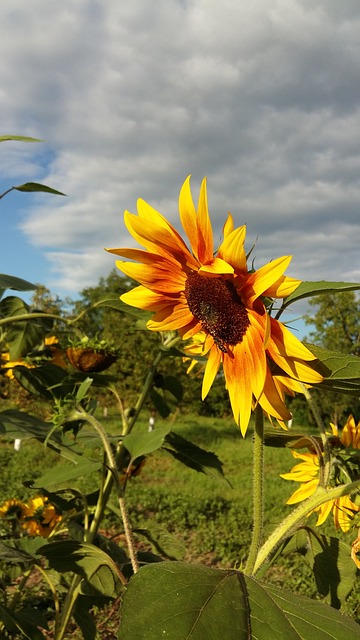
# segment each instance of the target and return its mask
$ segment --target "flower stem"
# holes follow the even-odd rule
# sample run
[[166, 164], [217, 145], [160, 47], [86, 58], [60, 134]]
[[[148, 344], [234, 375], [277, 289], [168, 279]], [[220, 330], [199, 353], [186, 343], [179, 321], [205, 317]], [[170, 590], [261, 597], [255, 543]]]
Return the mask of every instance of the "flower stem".
[[251, 575], [256, 559], [261, 542], [263, 527], [263, 516], [264, 510], [263, 506], [264, 500], [264, 420], [263, 411], [260, 405], [257, 405], [255, 415], [255, 426], [253, 448], [253, 526], [252, 539], [248, 557], [244, 572], [247, 575]]
[[326, 489], [322, 487], [318, 487], [317, 491], [311, 496], [300, 504], [287, 516], [284, 519], [268, 538], [260, 549], [258, 553], [250, 575], [256, 574], [269, 558], [270, 559], [282, 543], [293, 534], [304, 519], [309, 513], [321, 505], [328, 501], [332, 501], [342, 496], [352, 494], [360, 485], [360, 480], [348, 484], [340, 485], [331, 489]]

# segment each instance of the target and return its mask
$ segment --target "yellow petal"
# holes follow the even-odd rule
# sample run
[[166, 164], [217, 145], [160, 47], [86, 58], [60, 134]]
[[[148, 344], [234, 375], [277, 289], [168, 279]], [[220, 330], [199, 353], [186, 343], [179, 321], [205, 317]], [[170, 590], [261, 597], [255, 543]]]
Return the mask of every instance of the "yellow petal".
[[203, 264], [209, 262], [213, 257], [213, 235], [211, 222], [208, 211], [207, 197], [206, 182], [206, 178], [204, 178], [201, 184], [198, 205], [198, 259]]
[[123, 302], [131, 306], [137, 307], [144, 310], [155, 311], [172, 299], [161, 294], [152, 291], [141, 285], [121, 295], [120, 298]]
[[246, 256], [244, 245], [246, 234], [246, 224], [228, 234], [220, 246], [217, 254], [219, 258], [221, 258], [233, 266], [238, 271], [247, 271]]
[[235, 269], [229, 264], [220, 258], [216, 257], [217, 258], [212, 258], [210, 262], [200, 267], [198, 271], [201, 275], [201, 273], [205, 274], [210, 277], [213, 275], [216, 276], [220, 275], [233, 274]]
[[310, 496], [315, 492], [319, 482], [318, 477], [312, 480], [301, 485], [290, 497], [286, 502], [286, 504], [294, 504], [304, 500]]
[[242, 435], [245, 436], [248, 426], [251, 414], [252, 402], [252, 392], [251, 381], [247, 371], [248, 359], [242, 348], [240, 343], [235, 346], [232, 352], [223, 355], [223, 366], [226, 383], [226, 387], [228, 390], [233, 413], [235, 421], [240, 427]]
[[292, 258], [291, 256], [283, 256], [265, 265], [253, 273], [248, 276], [244, 288], [244, 295], [246, 295], [247, 304], [251, 307], [255, 299], [264, 294], [265, 291], [269, 289], [272, 285], [278, 281], [288, 266]]
[[301, 283], [303, 281], [292, 278], [285, 276], [281, 276], [278, 281], [266, 290], [264, 291], [263, 295], [268, 297], [277, 298], [284, 298], [292, 294]]
[[205, 399], [211, 387], [218, 372], [221, 361], [221, 356], [218, 348], [214, 345], [212, 349], [210, 350], [206, 365], [203, 379], [202, 390], [202, 400]]
[[198, 233], [197, 216], [195, 207], [193, 201], [190, 186], [190, 176], [188, 176], [183, 185], [180, 191], [179, 200], [179, 214], [182, 225], [188, 237], [194, 255], [198, 260]]
[[228, 215], [223, 227], [223, 237], [226, 238], [234, 229], [234, 225], [233, 218], [230, 212], [228, 212]]

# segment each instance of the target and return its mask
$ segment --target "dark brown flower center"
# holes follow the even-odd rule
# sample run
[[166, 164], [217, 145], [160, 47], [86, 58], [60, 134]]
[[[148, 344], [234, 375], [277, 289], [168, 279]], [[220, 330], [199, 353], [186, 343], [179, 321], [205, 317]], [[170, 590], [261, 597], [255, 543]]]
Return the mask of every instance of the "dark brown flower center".
[[187, 277], [185, 288], [185, 294], [190, 311], [208, 333], [213, 337], [215, 342], [222, 351], [226, 353], [226, 345], [235, 345], [241, 342], [250, 323], [247, 311], [239, 296], [233, 283], [229, 280], [202, 276], [192, 270]]

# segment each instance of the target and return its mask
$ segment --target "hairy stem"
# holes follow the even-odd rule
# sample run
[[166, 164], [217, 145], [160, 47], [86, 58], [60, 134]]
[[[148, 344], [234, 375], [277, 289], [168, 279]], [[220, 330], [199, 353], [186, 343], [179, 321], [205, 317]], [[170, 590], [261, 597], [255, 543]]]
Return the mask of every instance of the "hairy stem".
[[264, 420], [263, 411], [259, 403], [256, 408], [255, 417], [255, 426], [253, 448], [253, 525], [252, 538], [248, 557], [244, 572], [247, 575], [251, 575], [256, 559], [261, 542], [263, 529], [264, 499]]

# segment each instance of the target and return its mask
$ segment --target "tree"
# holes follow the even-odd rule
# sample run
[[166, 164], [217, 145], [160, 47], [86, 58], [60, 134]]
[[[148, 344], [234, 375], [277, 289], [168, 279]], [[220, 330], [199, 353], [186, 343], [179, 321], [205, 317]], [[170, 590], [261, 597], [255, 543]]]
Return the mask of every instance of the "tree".
[[[307, 315], [305, 318], [306, 324], [313, 326], [314, 330], [309, 333], [308, 341], [330, 350], [360, 356], [360, 297], [355, 293], [351, 291], [337, 294], [324, 294], [311, 299], [309, 303], [316, 311], [314, 316]], [[344, 394], [331, 394], [320, 389], [315, 389], [311, 392], [318, 405], [324, 420], [330, 419], [336, 424], [341, 420], [346, 420], [347, 415], [351, 413], [356, 414], [360, 417], [360, 399]]]

